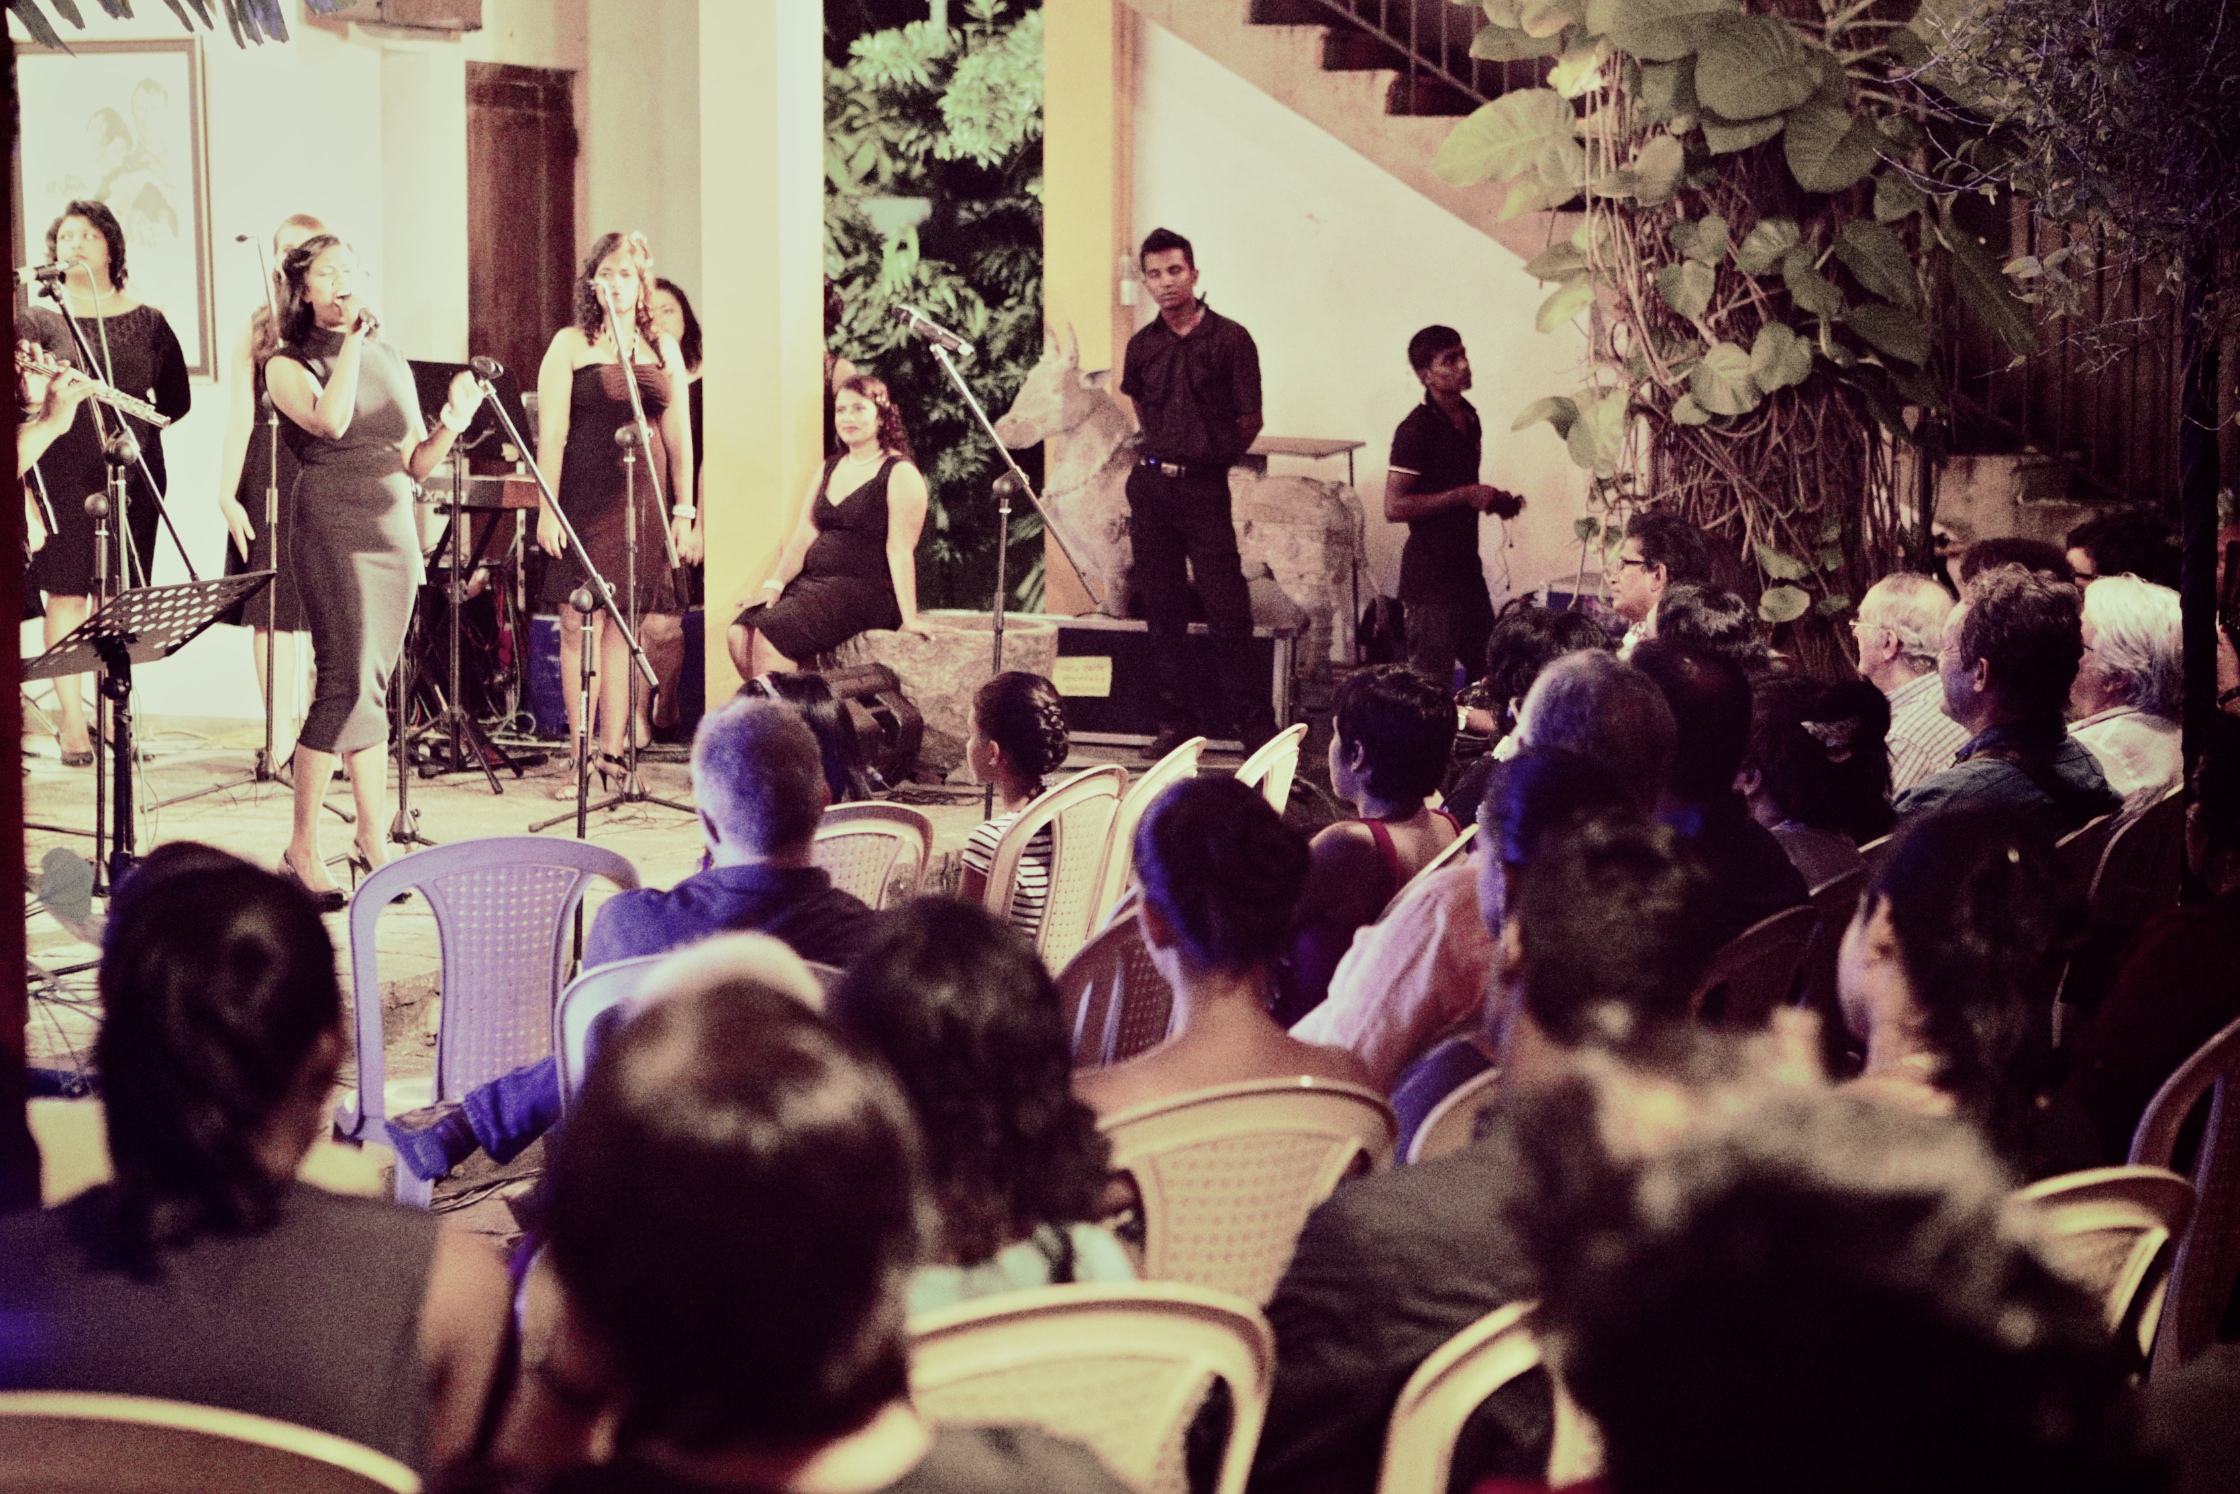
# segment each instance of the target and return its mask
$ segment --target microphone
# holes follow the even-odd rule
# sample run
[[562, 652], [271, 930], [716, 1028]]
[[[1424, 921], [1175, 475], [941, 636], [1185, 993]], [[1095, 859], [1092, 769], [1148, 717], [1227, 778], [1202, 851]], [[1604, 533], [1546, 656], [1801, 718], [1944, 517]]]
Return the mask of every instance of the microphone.
[[894, 320], [906, 327], [909, 332], [925, 341], [967, 359], [973, 356], [975, 350], [972, 344], [941, 327], [915, 308], [897, 305], [891, 313]]
[[50, 284], [65, 279], [73, 265], [60, 262], [51, 262], [46, 264], [17, 267], [14, 272], [17, 283], [21, 285]]
[[484, 356], [474, 356], [469, 359], [469, 366], [476, 376], [485, 380], [493, 381], [502, 375], [504, 371], [503, 365], [495, 359]]

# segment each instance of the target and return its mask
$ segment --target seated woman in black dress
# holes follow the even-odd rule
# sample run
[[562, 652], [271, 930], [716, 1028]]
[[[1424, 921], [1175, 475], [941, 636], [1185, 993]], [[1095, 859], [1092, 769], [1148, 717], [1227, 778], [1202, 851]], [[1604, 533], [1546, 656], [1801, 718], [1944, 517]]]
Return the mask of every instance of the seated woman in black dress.
[[808, 497], [808, 507], [781, 556], [775, 577], [763, 584], [766, 600], [743, 611], [728, 632], [728, 649], [743, 677], [791, 669], [867, 630], [900, 630], [931, 637], [917, 613], [914, 552], [928, 507], [928, 493], [899, 416], [882, 381], [861, 374], [843, 383], [834, 400], [834, 422], [845, 453], [826, 460]]

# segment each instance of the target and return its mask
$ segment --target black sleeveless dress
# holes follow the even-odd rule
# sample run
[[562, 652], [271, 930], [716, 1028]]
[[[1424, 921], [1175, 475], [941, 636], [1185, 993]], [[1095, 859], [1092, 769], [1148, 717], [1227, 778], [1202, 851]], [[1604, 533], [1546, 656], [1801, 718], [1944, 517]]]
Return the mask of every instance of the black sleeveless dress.
[[280, 632], [302, 632], [307, 626], [295, 574], [291, 544], [296, 524], [296, 480], [300, 465], [285, 438], [277, 443], [277, 488], [280, 547], [275, 560], [273, 524], [267, 521], [266, 484], [273, 471], [274, 443], [268, 430], [263, 402], [265, 391], [264, 364], [255, 365], [252, 387], [255, 411], [248, 448], [234, 495], [249, 515], [253, 536], [249, 555], [245, 560], [229, 534], [224, 540], [224, 575], [231, 576], [276, 568], [275, 579], [267, 588], [221, 615], [221, 623], [261, 628], [271, 623]]
[[[557, 497], [601, 575], [615, 587], [617, 605], [627, 606], [626, 486], [621, 448], [615, 443], [616, 432], [631, 422], [632, 413], [619, 362], [579, 366], [573, 373], [568, 435]], [[657, 473], [664, 498], [671, 471], [659, 421], [672, 396], [668, 374], [658, 366], [640, 363], [634, 366], [651, 437], [649, 449], [640, 455], [632, 482], [637, 510], [636, 609], [639, 615], [676, 613], [682, 610], [662, 533], [669, 519], [648, 470]], [[539, 610], [558, 611], [587, 576], [573, 549], [545, 562], [538, 597]]]
[[887, 485], [898, 459], [889, 456], [872, 478], [836, 504], [825, 497], [841, 457], [828, 458], [810, 513], [817, 534], [798, 573], [775, 602], [748, 607], [737, 619], [738, 624], [761, 631], [780, 654], [798, 663], [827, 652], [861, 632], [898, 629], [902, 620], [885, 554], [889, 525]]

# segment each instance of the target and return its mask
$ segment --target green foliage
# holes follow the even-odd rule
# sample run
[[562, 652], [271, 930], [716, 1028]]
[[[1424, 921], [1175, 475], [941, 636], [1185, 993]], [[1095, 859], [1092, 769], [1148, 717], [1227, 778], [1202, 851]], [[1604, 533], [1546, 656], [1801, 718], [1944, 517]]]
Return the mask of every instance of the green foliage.
[[[927, 476], [931, 500], [918, 554], [920, 605], [985, 607], [993, 574], [996, 515], [989, 484], [1001, 469], [998, 455], [925, 346], [893, 324], [891, 311], [913, 305], [976, 344], [979, 353], [960, 370], [992, 417], [1006, 409], [1041, 351], [1041, 187], [1042, 15], [998, 0], [966, 0], [963, 26], [944, 29], [923, 21], [858, 37], [850, 44], [848, 65], [826, 69], [825, 271], [847, 302], [832, 350], [889, 383]], [[1042, 602], [1041, 520], [1023, 505], [1011, 521], [1012, 605], [1032, 609]], [[1022, 462], [1039, 485], [1038, 457]]]

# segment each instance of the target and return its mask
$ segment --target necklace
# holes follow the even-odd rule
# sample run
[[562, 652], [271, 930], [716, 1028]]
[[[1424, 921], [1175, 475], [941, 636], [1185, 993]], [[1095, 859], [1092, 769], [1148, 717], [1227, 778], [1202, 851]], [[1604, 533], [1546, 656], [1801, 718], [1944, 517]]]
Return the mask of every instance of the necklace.
[[882, 459], [885, 453], [875, 449], [867, 456], [860, 457], [852, 453], [843, 459], [842, 465], [851, 466], [868, 466]]

